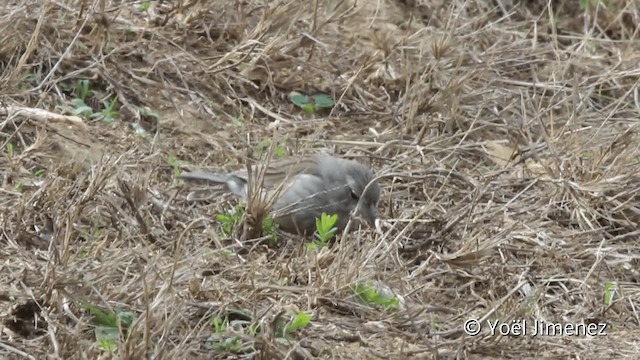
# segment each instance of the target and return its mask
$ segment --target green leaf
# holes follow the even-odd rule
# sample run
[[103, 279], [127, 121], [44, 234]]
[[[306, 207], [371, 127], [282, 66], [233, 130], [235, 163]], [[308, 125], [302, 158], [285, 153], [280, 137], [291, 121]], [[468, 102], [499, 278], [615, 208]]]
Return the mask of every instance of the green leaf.
[[118, 96], [116, 95], [115, 97], [110, 100], [103, 100], [103, 106], [104, 108], [102, 112], [105, 113], [113, 114], [117, 114], [117, 112], [115, 108], [118, 103]]
[[105, 311], [94, 305], [86, 303], [81, 303], [80, 307], [89, 311], [94, 317], [92, 321], [94, 324], [106, 327], [117, 328], [119, 323], [122, 328], [128, 328], [132, 324], [135, 317], [135, 314], [131, 312], [127, 312], [117, 309], [113, 312]]
[[69, 110], [70, 113], [74, 115], [79, 115], [88, 116], [93, 113], [93, 109], [87, 105], [86, 106], [85, 102], [81, 99], [76, 98], [76, 99], [71, 100], [71, 103], [76, 107], [74, 108]]
[[216, 316], [211, 319], [211, 323], [214, 328], [214, 330], [217, 334], [222, 333], [227, 326], [227, 320], [222, 318], [218, 316]]
[[610, 306], [612, 302], [615, 292], [614, 287], [614, 283], [612, 282], [606, 282], [605, 284], [603, 298], [603, 302], [605, 306]]
[[230, 222], [232, 225], [234, 221], [232, 217], [228, 215], [224, 214], [216, 214], [215, 216], [215, 220], [219, 222], [229, 224]]
[[298, 313], [288, 326], [285, 328], [286, 333], [291, 333], [295, 332], [295, 331], [307, 326], [309, 324], [312, 317], [308, 315], [307, 315], [303, 312], [298, 312]]
[[394, 297], [381, 293], [379, 293], [376, 289], [369, 285], [356, 284], [352, 289], [357, 297], [363, 303], [370, 306], [374, 306], [378, 305], [383, 307], [385, 310], [393, 312], [399, 310], [399, 301]]
[[117, 320], [116, 315], [110, 312], [106, 312], [96, 306], [87, 303], [83, 303], [79, 306], [88, 311], [94, 316], [92, 320], [93, 323], [99, 325], [117, 328]]
[[146, 116], [154, 118], [155, 120], [159, 120], [160, 119], [160, 115], [156, 112], [153, 111], [147, 107], [142, 107], [144, 108], [139, 108], [139, 112], [144, 116]]
[[316, 108], [331, 108], [336, 104], [333, 100], [329, 95], [325, 94], [318, 94], [312, 96], [314, 103]]
[[337, 216], [338, 215], [334, 214], [330, 216], [323, 212], [320, 218], [316, 219], [316, 228], [321, 235], [331, 231], [337, 221]]
[[22, 192], [24, 189], [25, 184], [22, 182], [17, 182], [15, 186], [14, 187], [15, 190], [19, 192]]
[[310, 98], [297, 92], [292, 92], [289, 97], [291, 102], [295, 105], [302, 108], [304, 106], [310, 104]]
[[90, 91], [90, 84], [89, 80], [85, 79], [84, 79], [76, 81], [75, 91], [74, 91], [77, 97], [84, 103], [85, 100]]
[[36, 81], [37, 79], [37, 77], [35, 73], [28, 73], [24, 75], [22, 79], [26, 81]]

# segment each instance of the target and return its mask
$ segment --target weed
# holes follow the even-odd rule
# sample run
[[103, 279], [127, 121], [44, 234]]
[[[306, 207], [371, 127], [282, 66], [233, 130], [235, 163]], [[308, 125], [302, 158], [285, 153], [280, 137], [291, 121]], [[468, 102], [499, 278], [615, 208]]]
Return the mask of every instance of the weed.
[[215, 217], [216, 221], [220, 222], [222, 225], [222, 232], [225, 237], [230, 237], [235, 226], [242, 220], [244, 204], [240, 203], [233, 208], [228, 210], [225, 214], [217, 214]]
[[248, 315], [242, 319], [230, 321], [225, 317], [216, 316], [211, 319], [211, 324], [213, 328], [213, 332], [206, 341], [205, 345], [207, 348], [219, 351], [226, 351], [234, 353], [246, 353], [252, 351], [252, 346], [242, 340], [240, 336], [230, 334], [234, 332], [246, 332], [252, 337], [256, 337], [258, 330], [257, 326], [252, 326], [248, 316]]
[[81, 79], [76, 82], [74, 87], [72, 88], [68, 85], [63, 83], [60, 85], [63, 90], [68, 91], [74, 90], [73, 91], [75, 98], [70, 101], [73, 106], [60, 105], [57, 107], [70, 114], [81, 117], [85, 119], [90, 119], [101, 120], [109, 124], [114, 123], [114, 117], [118, 115], [117, 107], [119, 103], [118, 96], [108, 99], [102, 101], [103, 108], [98, 112], [96, 112], [86, 103], [87, 99], [91, 94], [95, 94], [95, 91], [91, 90], [91, 85], [88, 79]]
[[606, 282], [604, 287], [603, 296], [603, 302], [606, 307], [610, 306], [613, 300], [613, 298], [615, 294], [614, 283], [612, 282]]
[[297, 92], [292, 92], [289, 96], [290, 101], [295, 105], [302, 109], [305, 113], [312, 114], [316, 111], [320, 109], [331, 109], [335, 104], [334, 100], [330, 96], [326, 94], [318, 94], [310, 96], [310, 97]]
[[180, 163], [176, 156], [170, 155], [167, 160], [168, 165], [172, 168], [172, 172], [174, 177], [174, 183], [178, 183], [179, 179], [179, 177], [182, 171], [180, 167]]
[[396, 298], [380, 292], [372, 286], [368, 284], [357, 284], [351, 287], [352, 290], [360, 302], [371, 307], [375, 307], [380, 306], [385, 310], [391, 312], [396, 312], [399, 308], [399, 302]]
[[337, 231], [337, 229], [335, 226], [338, 217], [336, 214], [330, 215], [330, 216], [323, 212], [321, 215], [321, 217], [316, 219], [316, 230], [315, 239], [311, 243], [307, 244], [307, 250], [310, 251], [324, 247], [333, 237]]
[[115, 309], [113, 312], [100, 309], [99, 307], [86, 303], [81, 303], [81, 308], [89, 311], [93, 316], [92, 321], [96, 326], [94, 332], [98, 346], [102, 351], [113, 352], [117, 347], [117, 343], [123, 335], [125, 340], [128, 336], [128, 330], [133, 322], [135, 314], [131, 312], [122, 311], [121, 309]]
[[[254, 151], [256, 155], [261, 156], [264, 154], [265, 150], [269, 148], [272, 144], [272, 140], [267, 138], [262, 141], [255, 147]], [[273, 149], [273, 153], [276, 157], [277, 158], [283, 158], [285, 154], [285, 149], [283, 145], [276, 145]]]

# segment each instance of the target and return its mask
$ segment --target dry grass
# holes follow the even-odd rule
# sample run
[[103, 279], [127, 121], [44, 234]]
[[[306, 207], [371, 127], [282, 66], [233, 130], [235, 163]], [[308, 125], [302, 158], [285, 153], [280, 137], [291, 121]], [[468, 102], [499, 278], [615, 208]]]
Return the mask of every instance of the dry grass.
[[[637, 132], [640, 115], [640, 11], [635, 0], [612, 1], [581, 12], [578, 1], [325, 1], [321, 2], [196, 0], [153, 2], [150, 8], [136, 10], [133, 3], [113, 0], [6, 1], [0, 8], [0, 132], [2, 183], [0, 201], [1, 313], [0, 358], [109, 358], [95, 340], [90, 312], [80, 303], [135, 313], [129, 336], [118, 342], [115, 358], [469, 358], [594, 357], [638, 357], [640, 286], [640, 143]], [[314, 254], [305, 253], [303, 240], [285, 237], [274, 247], [254, 239], [223, 239], [213, 216], [230, 206], [226, 198], [195, 207], [185, 200], [186, 190], [174, 181], [171, 157], [191, 165], [230, 168], [244, 166], [246, 154], [266, 138], [284, 144], [289, 155], [324, 147], [369, 164], [381, 178], [380, 230], [363, 229]], [[607, 323], [607, 336], [535, 336], [465, 335], [462, 324], [470, 318], [504, 322]], [[241, 329], [233, 330], [250, 349], [238, 354], [206, 347], [213, 330], [209, 319], [242, 309], [261, 331], [256, 337]], [[112, 123], [59, 116], [76, 96], [70, 88], [83, 79], [91, 81], [86, 103], [99, 113], [105, 101], [117, 96], [120, 105]], [[390, 314], [354, 301], [350, 287], [362, 283], [377, 284], [401, 298], [401, 310]], [[286, 96], [292, 91], [330, 94], [338, 103], [333, 110], [307, 115], [292, 105]], [[269, 331], [299, 310], [313, 316], [311, 324], [283, 341]], [[602, 300], [608, 283], [615, 294], [610, 304]]]

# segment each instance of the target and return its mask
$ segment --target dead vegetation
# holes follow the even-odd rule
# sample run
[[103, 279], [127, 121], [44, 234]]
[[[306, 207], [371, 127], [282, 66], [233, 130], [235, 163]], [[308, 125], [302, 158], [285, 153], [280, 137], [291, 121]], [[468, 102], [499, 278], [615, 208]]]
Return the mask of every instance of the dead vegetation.
[[[1, 314], [0, 354], [5, 358], [111, 358], [96, 339], [87, 303], [111, 312], [134, 314], [127, 335], [116, 342], [115, 358], [493, 358], [638, 356], [640, 240], [640, 144], [637, 133], [640, 116], [640, 11], [636, 1], [591, 2], [582, 10], [579, 1], [296, 1], [160, 1], [156, 2], [7, 0], [0, 8], [0, 130], [2, 185], [0, 198]], [[360, 230], [313, 254], [305, 253], [304, 240], [284, 236], [275, 246], [259, 239], [222, 238], [214, 216], [232, 206], [224, 197], [194, 206], [185, 200], [185, 189], [173, 179], [179, 164], [229, 168], [244, 166], [246, 155], [266, 138], [283, 145], [289, 155], [325, 148], [369, 164], [381, 178], [380, 228]], [[607, 324], [606, 336], [492, 336], [485, 321]], [[354, 284], [372, 284], [399, 298], [400, 310], [391, 313], [353, 300]], [[291, 92], [329, 94], [336, 102], [334, 109], [305, 114], [287, 99]], [[224, 329], [220, 336], [242, 343], [241, 349], [211, 347], [215, 316], [244, 320], [252, 326]], [[274, 336], [276, 328], [300, 311], [313, 316], [309, 325], [284, 339]], [[485, 322], [485, 328], [477, 337], [464, 334], [463, 323], [471, 318]]]

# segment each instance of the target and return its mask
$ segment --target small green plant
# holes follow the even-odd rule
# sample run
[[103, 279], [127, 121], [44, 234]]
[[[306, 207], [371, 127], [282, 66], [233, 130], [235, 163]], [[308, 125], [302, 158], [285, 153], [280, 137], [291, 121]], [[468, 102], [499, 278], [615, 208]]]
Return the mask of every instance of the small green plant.
[[[255, 147], [254, 151], [258, 156], [262, 156], [267, 149], [271, 146], [272, 142], [272, 140], [267, 138], [262, 141]], [[277, 145], [273, 147], [273, 152], [276, 157], [276, 158], [280, 158], [284, 157], [285, 153], [285, 149], [283, 145]]]
[[[236, 353], [245, 353], [254, 351], [251, 340], [244, 340], [248, 337], [242, 337], [236, 334], [242, 333], [247, 335], [251, 338], [259, 338], [261, 335], [261, 327], [259, 323], [252, 320], [252, 315], [250, 312], [241, 310], [233, 310], [228, 312], [226, 316], [216, 316], [211, 318], [210, 323], [212, 327], [212, 333], [206, 341], [205, 346], [210, 349], [220, 351], [224, 351]], [[289, 335], [307, 326], [310, 322], [312, 317], [302, 312], [288, 316], [277, 316], [272, 323], [272, 333], [275, 338], [284, 339]]]
[[12, 143], [8, 142], [6, 145], [7, 154], [11, 157], [14, 155], [14, 147]]
[[24, 91], [37, 81], [37, 75], [34, 73], [29, 73], [25, 74], [22, 78], [23, 82], [21, 82], [18, 86], [19, 90]]
[[24, 190], [24, 186], [25, 186], [24, 182], [20, 181], [15, 184], [14, 189], [18, 192], [22, 192]]
[[93, 119], [102, 120], [108, 123], [113, 123], [114, 119], [114, 116], [118, 115], [117, 107], [119, 103], [118, 96], [108, 99], [102, 101], [103, 109], [96, 113], [86, 102], [91, 93], [96, 94], [96, 92], [92, 90], [90, 81], [86, 79], [81, 79], [76, 81], [75, 85], [72, 87], [65, 83], [60, 83], [60, 88], [64, 91], [72, 91], [75, 96], [75, 98], [70, 101], [73, 106], [60, 105], [59, 108], [73, 115], [81, 117], [85, 119]]
[[73, 88], [69, 83], [65, 82], [60, 82], [59, 85], [60, 89], [66, 93], [71, 93], [73, 90]]
[[101, 350], [110, 352], [115, 350], [122, 335], [125, 340], [128, 335], [128, 330], [132, 324], [135, 317], [135, 313], [123, 311], [120, 309], [116, 309], [112, 312], [103, 310], [96, 306], [87, 303], [83, 303], [79, 305], [84, 309], [89, 311], [93, 316], [92, 321], [96, 326], [94, 332], [98, 345]]
[[612, 282], [606, 282], [604, 287], [603, 298], [603, 302], [606, 307], [610, 306], [612, 304], [613, 298], [615, 294], [614, 283]]
[[210, 321], [213, 328], [213, 332], [206, 341], [205, 346], [210, 349], [218, 351], [226, 351], [234, 353], [246, 353], [252, 351], [252, 347], [243, 341], [241, 337], [237, 335], [229, 335], [227, 329], [232, 328], [234, 332], [248, 332], [251, 337], [255, 337], [258, 332], [258, 327], [252, 326], [249, 320], [243, 319], [230, 321], [225, 317], [215, 316]]
[[160, 117], [159, 113], [155, 112], [149, 108], [147, 107], [139, 107], [138, 110], [141, 115], [155, 119], [156, 121], [160, 119]]
[[330, 215], [330, 216], [323, 212], [321, 215], [321, 217], [316, 219], [316, 231], [315, 238], [312, 242], [307, 245], [307, 249], [310, 251], [324, 247], [333, 237], [337, 231], [337, 228], [335, 227], [338, 217], [336, 214]]
[[103, 229], [101, 227], [97, 227], [92, 229], [88, 227], [80, 227], [79, 229], [80, 233], [85, 241], [86, 241], [84, 245], [77, 249], [76, 256], [80, 259], [84, 259], [90, 256], [92, 249], [96, 241], [99, 241], [102, 234]]
[[272, 217], [270, 216], [266, 216], [263, 220], [262, 224], [262, 228], [263, 234], [267, 235], [272, 242], [278, 241], [277, 240], [277, 231], [278, 225], [274, 222]]
[[103, 108], [100, 112], [91, 114], [90, 118], [98, 120], [102, 120], [110, 124], [114, 122], [114, 116], [118, 116], [118, 112], [115, 107], [119, 104], [118, 97], [117, 95], [110, 100], [102, 100]]
[[36, 170], [33, 174], [34, 177], [41, 177], [45, 175], [46, 171], [45, 169], [40, 169]]
[[172, 155], [168, 157], [167, 161], [168, 165], [172, 168], [172, 172], [174, 177], [174, 183], [177, 183], [179, 177], [182, 171], [180, 167], [180, 163], [178, 159], [174, 156]]
[[268, 138], [263, 140], [255, 147], [254, 152], [257, 154], [255, 155], [261, 156], [264, 152], [271, 144], [272, 140]]
[[139, 3], [134, 5], [134, 7], [136, 10], [141, 12], [149, 9], [151, 5], [151, 2], [149, 1], [143, 1]]
[[223, 249], [221, 252], [221, 254], [225, 257], [231, 257], [236, 255], [236, 253], [232, 251], [227, 249]]
[[239, 127], [237, 128], [242, 128], [244, 124], [242, 119], [243, 119], [241, 114], [240, 116], [236, 116], [231, 118], [231, 120], [234, 126]]
[[273, 323], [273, 333], [276, 338], [285, 338], [296, 331], [305, 327], [309, 324], [311, 320], [311, 316], [307, 315], [303, 312], [299, 312], [293, 316], [287, 322], [286, 318], [280, 317], [276, 318]]
[[93, 109], [86, 104], [83, 100], [79, 98], [71, 99], [72, 108], [68, 106], [64, 105], [60, 105], [59, 108], [66, 111], [72, 115], [79, 116], [85, 119], [90, 118], [93, 113]]
[[[243, 218], [245, 203], [242, 202], [232, 208], [227, 210], [227, 212], [223, 214], [216, 214], [215, 220], [222, 224], [222, 232], [224, 236], [229, 237], [232, 235], [233, 230], [236, 225], [240, 224]], [[278, 225], [273, 220], [272, 216], [266, 216], [262, 222], [262, 234], [267, 235], [272, 242], [277, 241], [277, 233]]]
[[372, 286], [368, 284], [357, 284], [351, 287], [352, 290], [359, 301], [364, 304], [372, 307], [376, 307], [381, 306], [385, 310], [391, 312], [397, 311], [399, 308], [399, 301], [394, 297], [385, 294], [378, 291]]
[[292, 333], [307, 326], [310, 322], [312, 317], [309, 315], [307, 315], [303, 312], [298, 312], [294, 318], [293, 316], [293, 318], [285, 328], [285, 333], [288, 334]]
[[219, 334], [223, 332], [226, 328], [228, 322], [224, 319], [218, 316], [216, 316], [211, 319], [211, 324], [214, 328], [214, 332]]
[[85, 79], [81, 79], [76, 82], [74, 89], [74, 93], [76, 96], [76, 98], [82, 100], [83, 103], [85, 103], [87, 98], [91, 91], [90, 84], [89, 80]]
[[235, 226], [240, 223], [242, 219], [244, 206], [243, 204], [237, 204], [234, 208], [230, 209], [224, 214], [217, 214], [215, 217], [216, 221], [220, 222], [222, 225], [222, 232], [225, 237], [230, 237]]
[[294, 91], [295, 92], [290, 93], [289, 98], [292, 103], [302, 109], [305, 113], [312, 114], [316, 111], [320, 109], [328, 109], [332, 108], [335, 104], [334, 100], [330, 96], [326, 94], [318, 94], [310, 96], [310, 97]]

